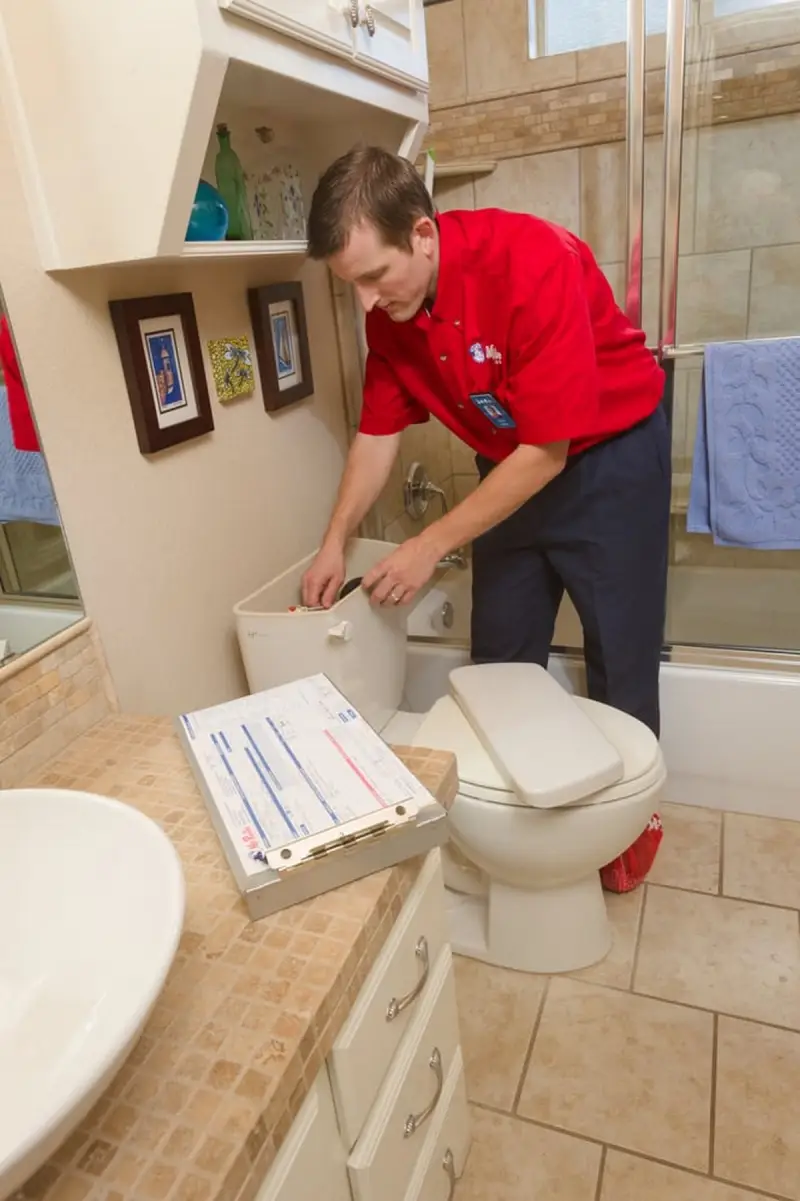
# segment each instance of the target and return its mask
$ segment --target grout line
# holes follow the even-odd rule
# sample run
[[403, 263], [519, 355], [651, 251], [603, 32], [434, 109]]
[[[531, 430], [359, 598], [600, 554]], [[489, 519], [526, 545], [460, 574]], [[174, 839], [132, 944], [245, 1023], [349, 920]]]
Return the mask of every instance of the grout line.
[[467, 42], [466, 19], [463, 4], [461, 10], [460, 31], [462, 46], [461, 46], [464, 64], [464, 100], [452, 105], [451, 108], [463, 108], [475, 102], [470, 99], [469, 60], [469, 56], [467, 52]]
[[603, 1189], [604, 1177], [607, 1153], [608, 1147], [604, 1144], [602, 1148], [595, 1196], [594, 1201], [601, 1201], [601, 1198]]
[[777, 903], [740, 896], [728, 894], [721, 895], [715, 892], [704, 892], [698, 889], [692, 889], [679, 885], [667, 884], [660, 882], [648, 882], [648, 887], [686, 893], [696, 896], [703, 896], [710, 899], [718, 899], [734, 901], [743, 904], [780, 911], [786, 913], [799, 912], [794, 906], [777, 904]]
[[545, 984], [535, 1019], [532, 1032], [524, 1059], [519, 1082], [513, 1099], [511, 1113], [516, 1115], [532, 1057], [535, 1040], [539, 1029], [550, 985], [550, 977]]
[[619, 994], [623, 996], [653, 1000], [700, 1014], [711, 1014], [752, 1025], [794, 1034], [800, 1036], [800, 1025], [796, 1027], [784, 1025], [761, 1018], [756, 1018], [725, 1010], [715, 1010], [699, 1005], [666, 997], [661, 995], [640, 990], [624, 988], [617, 985], [596, 983], [568, 975], [563, 978], [571, 980], [582, 987], [589, 987]]
[[534, 1127], [567, 1137], [595, 1146], [601, 1147], [605, 1153], [612, 1151], [656, 1165], [682, 1172], [694, 1178], [707, 1181], [712, 1178], [715, 1182], [726, 1184], [770, 1201], [787, 1201], [786, 1197], [743, 1183], [724, 1177], [709, 1177], [708, 1172], [697, 1169], [626, 1146], [581, 1133], [568, 1128], [518, 1114], [513, 1115], [496, 1107], [478, 1102], [469, 1102], [474, 1108]]
[[715, 1013], [713, 1027], [711, 1085], [709, 1147], [709, 1176], [714, 1176], [715, 1156], [716, 1110], [717, 1077], [718, 1059], [718, 1039], [719, 1015]]
[[718, 883], [718, 896], [725, 896], [724, 889], [724, 860], [725, 844], [726, 822], [726, 815], [723, 811], [720, 827], [720, 841], [719, 860]]
[[641, 906], [637, 929], [634, 951], [629, 979], [628, 992], [634, 992], [634, 983], [638, 964], [645, 912], [649, 891], [649, 886], [646, 881], [644, 884], [644, 893]]

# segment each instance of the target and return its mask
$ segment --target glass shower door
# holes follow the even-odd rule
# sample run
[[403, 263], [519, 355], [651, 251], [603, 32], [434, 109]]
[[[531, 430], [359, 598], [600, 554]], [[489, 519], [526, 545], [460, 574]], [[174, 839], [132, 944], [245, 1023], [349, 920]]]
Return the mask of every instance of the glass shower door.
[[673, 368], [673, 508], [667, 630], [668, 644], [800, 651], [800, 551], [756, 551], [715, 546], [710, 536], [687, 533], [686, 515], [706, 344], [800, 334], [800, 68], [800, 3], [766, 4], [757, 0], [695, 0], [687, 19], [686, 0], [671, 0], [666, 51], [662, 260], [660, 265], [658, 341], [665, 363]]

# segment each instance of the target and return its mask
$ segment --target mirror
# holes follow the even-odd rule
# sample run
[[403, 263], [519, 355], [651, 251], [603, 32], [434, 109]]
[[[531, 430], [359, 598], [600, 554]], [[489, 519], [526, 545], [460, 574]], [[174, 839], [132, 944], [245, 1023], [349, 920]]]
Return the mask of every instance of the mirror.
[[33, 417], [29, 396], [4, 303], [0, 300], [0, 668], [79, 620], [84, 615], [74, 574], [47, 465]]

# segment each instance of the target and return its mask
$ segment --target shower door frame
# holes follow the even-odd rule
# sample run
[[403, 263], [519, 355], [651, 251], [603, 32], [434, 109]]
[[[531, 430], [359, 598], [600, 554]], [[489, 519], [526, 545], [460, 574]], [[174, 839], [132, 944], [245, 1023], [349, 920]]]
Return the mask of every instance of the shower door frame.
[[[671, 425], [673, 368], [676, 359], [703, 356], [704, 344], [680, 344], [676, 337], [682, 172], [686, 80], [687, 0], [669, 0], [667, 14], [663, 133], [663, 197], [659, 275], [659, 311], [656, 354], [668, 377], [664, 403]], [[642, 311], [643, 259], [642, 246], [645, 206], [644, 183], [646, 40], [645, 0], [627, 0], [626, 91], [626, 221], [625, 308], [630, 321], [641, 327]], [[800, 652], [787, 649], [695, 644], [671, 641], [662, 648], [662, 661], [720, 668], [797, 671], [800, 666]], [[575, 647], [552, 648], [572, 656], [581, 652]]]

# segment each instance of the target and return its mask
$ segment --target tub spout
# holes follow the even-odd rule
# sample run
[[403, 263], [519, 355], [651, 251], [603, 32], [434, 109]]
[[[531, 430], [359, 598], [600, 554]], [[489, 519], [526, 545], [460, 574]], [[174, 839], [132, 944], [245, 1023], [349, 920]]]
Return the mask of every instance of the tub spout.
[[442, 569], [454, 567], [460, 570], [468, 570], [468, 564], [467, 558], [462, 550], [457, 550], [447, 554], [440, 559], [436, 567]]

